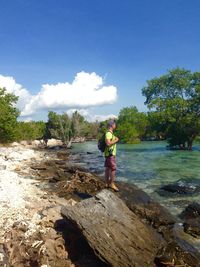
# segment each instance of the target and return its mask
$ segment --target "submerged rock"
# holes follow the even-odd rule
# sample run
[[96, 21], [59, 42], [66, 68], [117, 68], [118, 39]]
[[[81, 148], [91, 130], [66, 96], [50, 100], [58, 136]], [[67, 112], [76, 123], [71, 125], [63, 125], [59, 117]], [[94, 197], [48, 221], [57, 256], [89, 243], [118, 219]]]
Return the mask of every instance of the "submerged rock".
[[189, 219], [199, 218], [200, 216], [200, 204], [195, 202], [194, 202], [190, 204], [189, 204], [181, 214], [180, 217], [181, 218], [186, 220]]
[[171, 193], [176, 195], [179, 194], [189, 195], [193, 194], [198, 193], [200, 192], [200, 186], [199, 181], [192, 181], [182, 180], [178, 180], [177, 182], [163, 186], [158, 192], [160, 195], [164, 196], [168, 193]]
[[71, 208], [72, 207], [63, 207], [61, 210], [62, 215], [84, 238], [97, 256], [98, 257], [109, 266], [118, 267], [130, 267], [153, 266], [154, 259], [162, 238], [145, 224], [141, 222], [135, 214], [130, 211], [122, 200], [120, 199], [113, 193], [108, 190], [103, 190], [94, 197], [82, 201]]

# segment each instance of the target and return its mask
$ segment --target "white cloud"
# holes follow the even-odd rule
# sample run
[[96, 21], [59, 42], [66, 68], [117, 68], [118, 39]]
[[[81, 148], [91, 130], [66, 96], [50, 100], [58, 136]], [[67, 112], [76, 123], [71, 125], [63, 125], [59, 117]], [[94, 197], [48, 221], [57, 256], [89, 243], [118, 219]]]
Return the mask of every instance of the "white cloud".
[[20, 110], [24, 110], [23, 109], [28, 102], [30, 101], [32, 96], [31, 95], [28, 91], [27, 89], [23, 88], [23, 86], [17, 83], [13, 77], [0, 75], [0, 87], [2, 88], [6, 88], [6, 89], [9, 93], [13, 93], [17, 96], [19, 97], [18, 104], [17, 102], [17, 106]]
[[17, 83], [13, 77], [0, 75], [0, 87], [5, 87], [7, 91], [19, 96], [19, 100], [17, 106], [21, 112], [21, 117], [25, 120], [31, 116], [35, 116], [42, 111], [55, 110], [63, 111], [68, 109], [68, 114], [73, 111], [78, 109], [79, 112], [90, 121], [103, 120], [112, 117], [116, 117], [113, 115], [94, 115], [90, 112], [89, 108], [108, 104], [113, 104], [117, 99], [117, 89], [115, 86], [111, 85], [108, 86], [104, 85], [103, 78], [95, 73], [78, 72], [75, 78], [72, 83], [67, 82], [63, 83], [51, 84], [44, 84], [39, 92], [35, 95], [31, 95], [31, 93], [21, 85]]
[[72, 108], [83, 108], [102, 105], [107, 104], [112, 104], [116, 101], [117, 97], [117, 88], [114, 86], [104, 86], [102, 77], [99, 76], [95, 73], [79, 72], [72, 83], [59, 83], [54, 85], [44, 84], [41, 90], [37, 95], [33, 96], [29, 102], [25, 106], [22, 112], [22, 116], [28, 116], [33, 114], [39, 110], [61, 109]]

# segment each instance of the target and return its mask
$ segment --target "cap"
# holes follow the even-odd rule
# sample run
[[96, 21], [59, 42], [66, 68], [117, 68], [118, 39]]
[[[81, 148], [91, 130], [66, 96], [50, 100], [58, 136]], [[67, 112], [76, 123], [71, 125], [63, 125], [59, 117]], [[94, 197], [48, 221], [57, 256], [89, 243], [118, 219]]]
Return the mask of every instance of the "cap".
[[108, 127], [112, 127], [114, 123], [115, 124], [116, 123], [115, 119], [110, 119], [108, 122]]

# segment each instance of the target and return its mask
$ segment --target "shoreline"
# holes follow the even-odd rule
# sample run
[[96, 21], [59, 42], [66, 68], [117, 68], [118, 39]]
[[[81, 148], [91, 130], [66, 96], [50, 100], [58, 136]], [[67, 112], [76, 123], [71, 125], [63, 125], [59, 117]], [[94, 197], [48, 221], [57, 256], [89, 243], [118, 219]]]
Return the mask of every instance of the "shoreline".
[[[41, 266], [76, 266], [71, 260], [65, 245], [65, 241], [55, 229], [54, 225], [56, 221], [62, 219], [61, 212], [61, 206], [71, 206], [76, 205], [76, 203], [93, 196], [105, 188], [104, 183], [97, 175], [90, 173], [85, 169], [78, 167], [69, 160], [69, 151], [64, 150], [54, 151], [53, 150], [26, 148], [20, 146], [15, 148], [0, 148], [0, 166], [6, 166], [5, 169], [0, 171], [0, 186], [5, 186], [5, 172], [10, 177], [10, 182], [15, 181], [16, 183], [11, 183], [10, 186], [15, 189], [15, 202], [13, 199], [13, 193], [9, 195], [7, 191], [3, 194], [5, 203], [9, 199], [4, 209], [5, 216], [1, 217], [4, 219], [12, 213], [12, 219], [7, 223], [0, 221], [4, 228], [4, 238], [2, 234], [1, 243], [2, 251], [0, 255], [4, 262], [7, 261], [4, 266], [10, 266], [8, 262], [12, 261], [13, 266], [29, 266], [30, 258], [25, 260], [27, 265], [18, 265], [24, 258], [23, 253], [13, 253], [13, 249], [10, 248], [10, 241], [14, 247], [17, 247], [23, 238], [25, 244], [23, 251], [28, 251], [36, 249], [38, 260]], [[198, 252], [188, 245], [188, 250], [184, 252], [184, 246], [185, 240], [181, 241], [183, 236], [181, 231], [173, 228], [176, 222], [168, 211], [150, 198], [147, 194], [133, 185], [118, 182], [121, 192], [114, 195], [121, 198], [137, 217], [160, 235], [165, 243], [165, 249], [171, 247], [176, 261], [195, 262], [195, 258], [199, 257]], [[47, 256], [37, 254], [39, 250], [51, 250], [57, 243], [58, 239], [62, 248], [60, 252], [54, 251], [51, 261], [56, 260], [61, 265], [45, 265], [50, 258]], [[178, 246], [182, 252], [182, 259], [180, 259], [180, 253], [176, 252], [175, 246]], [[164, 257], [164, 250], [159, 252], [160, 258]], [[17, 207], [10, 205], [12, 201], [19, 204]], [[198, 259], [195, 264], [186, 266], [200, 266]], [[48, 238], [49, 230], [54, 239]], [[14, 232], [17, 238], [13, 240], [12, 235]], [[37, 235], [42, 232], [44, 232], [39, 239]], [[20, 259], [16, 260], [15, 257], [19, 257], [20, 254]], [[21, 188], [23, 192], [16, 190]], [[4, 181], [1, 185], [1, 183], [4, 176]], [[62, 253], [62, 259], [59, 258]], [[25, 227], [24, 231], [20, 230]], [[93, 261], [98, 260], [93, 258]], [[24, 221], [25, 226], [22, 225]]]

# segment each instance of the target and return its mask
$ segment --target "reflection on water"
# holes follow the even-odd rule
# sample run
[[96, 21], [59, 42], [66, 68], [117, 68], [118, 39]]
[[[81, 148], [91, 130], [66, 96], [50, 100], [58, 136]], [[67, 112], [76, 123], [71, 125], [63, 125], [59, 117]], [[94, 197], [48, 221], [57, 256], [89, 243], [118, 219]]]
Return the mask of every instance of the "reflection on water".
[[[171, 151], [166, 149], [166, 142], [142, 142], [141, 144], [131, 145], [118, 145], [118, 153], [117, 157], [118, 167], [117, 179], [137, 184], [141, 188], [152, 196], [152, 197], [160, 202], [170, 209], [172, 213], [177, 214], [190, 202], [194, 200], [200, 202], [200, 194], [186, 195], [173, 195], [167, 194], [164, 196], [160, 196], [157, 192], [161, 186], [176, 182], [181, 179], [195, 186], [200, 186], [200, 145], [195, 145], [193, 151]], [[104, 160], [97, 148], [96, 142], [88, 142], [83, 144], [75, 144], [72, 151], [81, 153], [81, 161], [85, 166], [91, 170], [99, 173], [103, 173], [103, 162]], [[93, 153], [88, 155], [87, 152]]]

